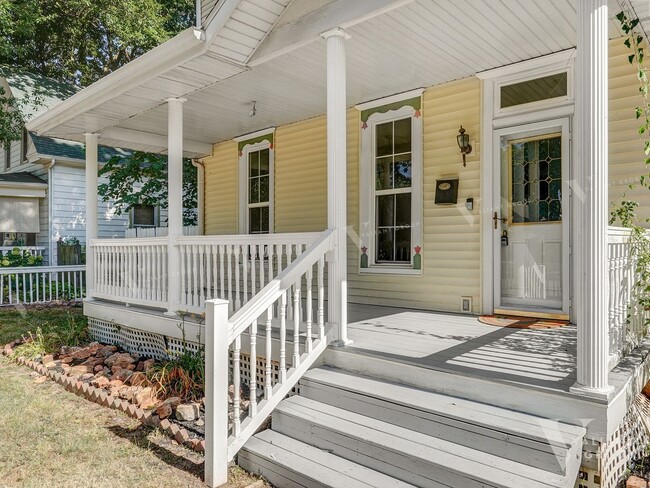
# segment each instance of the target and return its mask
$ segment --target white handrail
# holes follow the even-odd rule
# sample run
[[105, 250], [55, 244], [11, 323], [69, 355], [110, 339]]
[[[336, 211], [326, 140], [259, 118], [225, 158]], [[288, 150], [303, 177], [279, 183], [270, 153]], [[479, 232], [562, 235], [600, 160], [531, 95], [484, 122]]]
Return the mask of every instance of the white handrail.
[[[216, 299], [206, 301], [206, 455], [205, 470], [206, 480], [221, 479], [224, 475], [227, 464], [286, 396], [320, 356], [328, 344], [328, 331], [324, 319], [326, 255], [333, 250], [335, 230], [327, 230], [319, 235], [301, 254], [228, 319], [228, 301]], [[232, 415], [228, 411], [229, 376], [226, 371], [232, 369]], [[241, 396], [242, 376], [249, 374], [248, 395]], [[258, 383], [264, 398], [258, 403]], [[258, 340], [265, 342], [258, 357]], [[228, 425], [228, 418], [232, 417], [232, 426]], [[247, 360], [250, 367], [241, 366]], [[300, 236], [302, 245], [305, 235]]]
[[324, 232], [319, 240], [311, 246], [279, 275], [269, 283], [250, 301], [229, 319], [229, 343], [243, 333], [246, 328], [275, 302], [279, 299], [281, 294], [287, 290], [312, 266], [327, 252], [331, 249], [333, 231], [329, 230]]

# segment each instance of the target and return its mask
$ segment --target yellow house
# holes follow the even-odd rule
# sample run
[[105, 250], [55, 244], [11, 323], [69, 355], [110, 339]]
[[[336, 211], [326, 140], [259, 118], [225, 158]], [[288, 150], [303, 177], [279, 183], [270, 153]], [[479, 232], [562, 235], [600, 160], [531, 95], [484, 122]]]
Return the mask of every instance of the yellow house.
[[[646, 311], [638, 310], [634, 289], [636, 268], [627, 230], [608, 226], [610, 208], [623, 198], [638, 198], [641, 218], [650, 217], [648, 192], [630, 188], [644, 171], [643, 141], [638, 137], [635, 108], [643, 102], [614, 7], [604, 0], [556, 0], [547, 3], [426, 0], [205, 0], [198, 2], [197, 25], [70, 98], [28, 125], [37, 134], [86, 142], [88, 278], [85, 312], [95, 336], [157, 358], [182, 347], [176, 311], [206, 313], [205, 324], [187, 324], [186, 337], [199, 337], [206, 350], [206, 484], [216, 487], [225, 481], [227, 462], [234, 459], [279, 486], [369, 486], [614, 487], [649, 433], [621, 442], [624, 431], [642, 432], [636, 409], [647, 377]], [[96, 216], [97, 144], [168, 153], [169, 202], [168, 237], [97, 240]], [[199, 169], [201, 236], [182, 236], [181, 158], [194, 158]], [[236, 394], [232, 421], [228, 420], [227, 390], [230, 382], [237, 393], [244, 382], [252, 393], [244, 411]], [[640, 0], [628, 4], [626, 14], [650, 28]], [[273, 428], [255, 434], [270, 415]]]

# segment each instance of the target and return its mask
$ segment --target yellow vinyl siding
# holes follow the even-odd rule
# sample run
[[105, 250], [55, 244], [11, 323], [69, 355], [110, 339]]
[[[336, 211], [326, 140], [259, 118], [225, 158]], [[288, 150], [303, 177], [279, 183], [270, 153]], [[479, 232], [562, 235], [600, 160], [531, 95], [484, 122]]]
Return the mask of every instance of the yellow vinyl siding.
[[327, 228], [327, 159], [326, 136], [326, 118], [323, 116], [279, 127], [276, 131], [275, 142], [275, 232], [298, 232], [321, 231]]
[[204, 210], [205, 234], [238, 234], [238, 144], [232, 140], [214, 145], [212, 156], [203, 159], [205, 171]]
[[[480, 224], [478, 207], [479, 187], [480, 82], [473, 78], [426, 89], [424, 93], [421, 114], [423, 121], [423, 225], [422, 276], [404, 276], [388, 274], [359, 274], [359, 250], [353, 239], [349, 240], [348, 264], [349, 301], [356, 302], [453, 311], [460, 311], [460, 296], [472, 296], [475, 311], [479, 310], [480, 278]], [[353, 229], [352, 235], [357, 236], [359, 229], [359, 139], [360, 123], [358, 111], [349, 111], [348, 116], [348, 223]], [[459, 176], [458, 204], [451, 206], [434, 205], [436, 179]], [[471, 136], [473, 151], [468, 157], [467, 167], [463, 168], [456, 138], [461, 123]], [[474, 197], [475, 204], [473, 212], [466, 211], [465, 199]]]
[[[644, 163], [644, 142], [646, 136], [640, 137], [637, 132], [640, 122], [635, 116], [635, 108], [643, 103], [634, 66], [630, 65], [628, 61], [629, 50], [623, 43], [623, 38], [610, 40], [609, 82], [609, 201], [616, 203], [621, 201], [623, 194], [627, 192], [626, 198], [638, 201], [640, 205], [638, 212], [642, 219], [650, 218], [650, 191], [638, 188], [639, 176], [646, 173]], [[637, 190], [631, 190], [627, 188], [631, 184], [637, 184]]]

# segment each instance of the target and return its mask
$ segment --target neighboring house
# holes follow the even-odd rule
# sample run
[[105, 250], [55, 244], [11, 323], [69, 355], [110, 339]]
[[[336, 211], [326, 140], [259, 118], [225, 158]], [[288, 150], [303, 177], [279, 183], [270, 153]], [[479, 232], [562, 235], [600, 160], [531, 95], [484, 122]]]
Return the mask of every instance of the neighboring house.
[[[1, 246], [36, 246], [43, 255], [47, 264], [57, 265], [57, 240], [75, 238], [85, 243], [85, 152], [83, 143], [54, 138], [38, 136], [24, 129], [22, 140], [16, 141], [2, 151], [0, 158], [0, 211], [3, 216], [21, 214], [21, 219], [3, 219], [0, 225]], [[0, 71], [0, 84], [11, 95], [22, 103], [21, 110], [28, 121], [76, 92], [75, 88], [38, 75], [10, 71], [3, 67]], [[132, 212], [117, 216], [111, 202], [104, 202], [99, 198], [99, 235], [104, 238], [123, 237], [127, 228], [140, 226], [155, 227], [161, 225], [160, 210], [151, 206], [136, 208]], [[99, 162], [104, 163], [114, 156], [128, 155], [129, 151], [103, 146], [99, 150]]]
[[[233, 459], [279, 486], [385, 486], [612, 487], [650, 437], [640, 419], [641, 389], [649, 379], [647, 315], [634, 301], [634, 269], [626, 230], [607, 227], [609, 207], [643, 172], [643, 144], [638, 138], [635, 107], [643, 102], [614, 13], [604, 0], [525, 2], [354, 0], [295, 2], [288, 0], [203, 0], [200, 23], [39, 116], [27, 126], [43, 137], [67, 137], [87, 144], [87, 168], [98, 165], [97, 143], [169, 153], [169, 237], [125, 242], [104, 239], [89, 226], [89, 293], [84, 307], [94, 336], [155, 357], [183, 350], [185, 338], [201, 337], [207, 356], [206, 482], [213, 487], [225, 482], [226, 462]], [[202, 159], [203, 236], [182, 237], [180, 177], [182, 156]], [[572, 323], [565, 327], [529, 330], [480, 324], [478, 314], [487, 322], [506, 324], [501, 314]], [[186, 319], [180, 332], [178, 311], [207, 312], [205, 328]], [[87, 171], [88, 213], [94, 215], [96, 173]], [[646, 31], [650, 28], [646, 2], [632, 1]], [[636, 191], [627, 195], [640, 198], [642, 216], [650, 217], [648, 194]], [[228, 426], [228, 381], [234, 384], [233, 424]], [[247, 407], [239, 409], [240, 383], [248, 384]], [[272, 429], [254, 434], [272, 412]], [[298, 385], [297, 395], [284, 399]]]

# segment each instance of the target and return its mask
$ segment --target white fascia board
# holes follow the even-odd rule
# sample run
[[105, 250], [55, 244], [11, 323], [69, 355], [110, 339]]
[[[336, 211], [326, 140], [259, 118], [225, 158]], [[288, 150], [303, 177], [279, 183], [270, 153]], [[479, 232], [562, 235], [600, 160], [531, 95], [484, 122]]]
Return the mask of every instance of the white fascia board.
[[136, 59], [77, 93], [26, 124], [27, 129], [41, 135], [46, 135], [48, 131], [76, 117], [157, 76], [202, 53], [209, 47], [205, 41], [205, 33], [201, 30], [193, 27], [187, 29], [168, 41], [160, 45]]
[[[163, 151], [167, 151], [168, 141], [167, 136], [163, 135], [115, 127], [103, 130], [100, 134], [100, 138], [113, 139], [124, 141], [128, 147], [128, 143], [135, 143], [148, 146], [154, 146], [159, 148]], [[183, 140], [183, 151], [186, 153], [199, 154], [203, 157], [212, 154], [212, 144], [194, 141]]]
[[248, 63], [249, 66], [256, 66], [282, 55], [309, 44], [321, 38], [321, 34], [335, 28], [345, 29], [410, 3], [414, 0], [338, 0], [295, 21], [274, 30], [270, 33], [252, 56]]
[[248, 140], [262, 136], [275, 133], [276, 129], [275, 127], [271, 127], [265, 129], [259, 130], [255, 132], [245, 134], [234, 138], [233, 140], [236, 142], [240, 142]]

